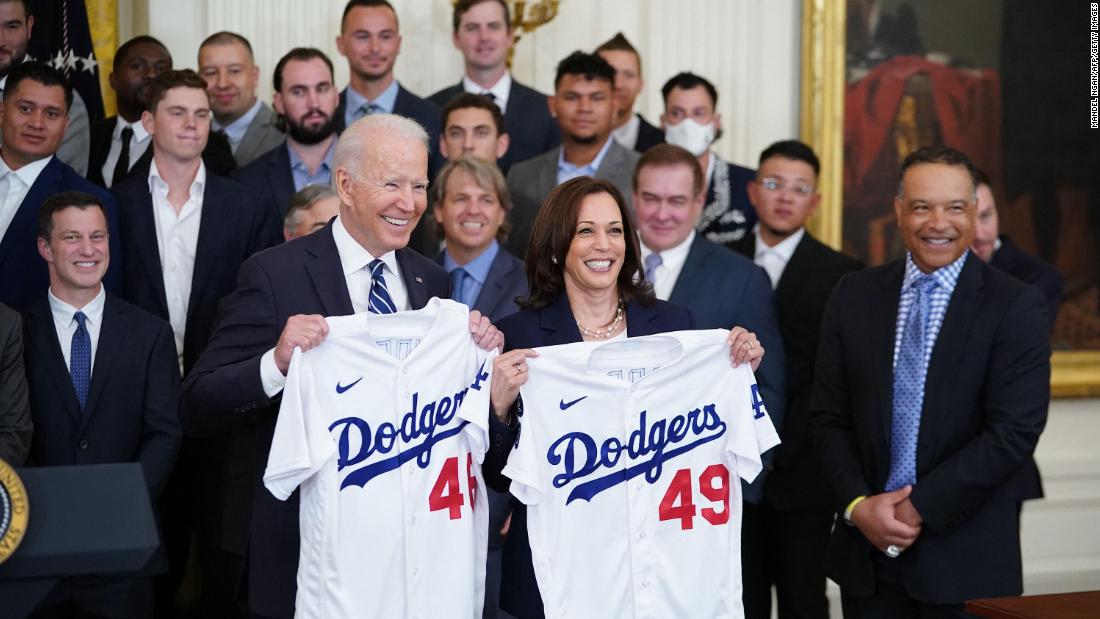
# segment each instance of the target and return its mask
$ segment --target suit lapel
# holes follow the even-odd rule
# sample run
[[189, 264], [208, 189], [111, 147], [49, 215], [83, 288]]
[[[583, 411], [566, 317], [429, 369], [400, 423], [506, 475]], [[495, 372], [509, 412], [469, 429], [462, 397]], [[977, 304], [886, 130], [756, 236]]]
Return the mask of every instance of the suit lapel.
[[261, 103], [261, 106], [258, 111], [252, 122], [248, 125], [235, 154], [239, 159], [251, 161], [253, 158], [253, 151], [259, 147], [260, 135], [262, 130], [269, 124], [271, 113], [265, 104]]
[[625, 149], [617, 144], [612, 137], [608, 136], [611, 143], [605, 156], [594, 176], [596, 178], [611, 181], [621, 178], [619, 171], [623, 166], [624, 160]]
[[56, 192], [56, 187], [62, 177], [62, 169], [59, 161], [54, 156], [38, 176], [17, 208], [16, 212], [9, 226], [0, 243], [0, 262], [2, 262], [17, 244], [27, 239], [36, 237], [34, 231], [37, 221], [37, 215], [38, 207], [46, 197]]
[[578, 342], [583, 341], [564, 291], [555, 302], [539, 310], [539, 327], [548, 333], [545, 346]]
[[654, 306], [647, 306], [634, 302], [629, 302], [626, 306], [626, 312], [627, 332], [629, 337], [634, 337], [652, 335], [658, 332], [658, 330], [653, 323], [660, 317]]
[[279, 205], [281, 214], [285, 214], [287, 207], [286, 202], [295, 192], [289, 152], [290, 147], [288, 142], [284, 142], [283, 146], [277, 151], [277, 155], [269, 160], [268, 175], [268, 180], [272, 187], [275, 196], [286, 196], [287, 200], [283, 200]]
[[500, 247], [487, 274], [486, 280], [482, 287], [474, 304], [474, 308], [484, 314], [488, 314], [499, 304], [504, 293], [504, 283], [514, 267], [507, 258], [504, 248]]
[[885, 481], [890, 459], [889, 439], [892, 425], [893, 377], [893, 356], [898, 306], [905, 262], [899, 259], [880, 274], [877, 284], [872, 291], [873, 298], [868, 299], [867, 308], [888, 308], [888, 310], [863, 313], [867, 320], [866, 340], [871, 347], [869, 362], [875, 373], [875, 391], [876, 409], [879, 413], [879, 426], [876, 436], [880, 436], [876, 461]]
[[196, 245], [195, 263], [193, 268], [191, 289], [189, 295], [188, 320], [202, 301], [202, 291], [205, 283], [209, 281], [219, 257], [223, 253], [221, 249], [230, 239], [223, 238], [223, 234], [231, 227], [226, 225], [226, 220], [235, 215], [232, 211], [221, 212], [217, 194], [218, 184], [213, 175], [208, 175], [203, 194], [203, 203], [200, 214], [199, 232]]
[[81, 416], [82, 428], [86, 426], [98, 403], [117, 356], [117, 352], [123, 347], [123, 343], [126, 337], [126, 309], [117, 303], [109, 293], [106, 297], [91, 379], [88, 397], [85, 407], [85, 413]]
[[79, 423], [81, 419], [81, 413], [69, 370], [65, 363], [49, 302], [44, 299], [33, 305], [29, 311], [32, 321], [36, 352], [46, 365], [46, 374], [57, 379], [58, 398], [73, 421]]
[[810, 266], [818, 253], [816, 242], [806, 231], [799, 242], [782, 272], [775, 291], [777, 306], [785, 305], [779, 300], [789, 298], [802, 288], [807, 277], [811, 272]]
[[314, 290], [320, 299], [326, 316], [352, 315], [354, 311], [339, 255], [332, 234], [333, 223], [331, 221], [326, 227], [308, 236], [306, 251], [313, 259], [306, 261], [305, 265], [314, 286]]
[[[132, 232], [131, 245], [140, 258], [141, 268], [145, 270], [146, 277], [154, 289], [159, 307], [159, 315], [165, 318], [169, 315], [160, 256], [158, 249], [159, 243], [154, 217], [152, 197], [148, 184], [141, 182], [127, 183], [131, 191], [131, 195], [119, 205], [127, 211], [122, 215], [128, 220]], [[147, 153], [153, 149], [149, 148]]]
[[692, 300], [700, 298], [700, 288], [705, 275], [707, 258], [712, 250], [703, 240], [702, 235], [696, 234], [669, 298], [670, 302], [688, 307]]
[[411, 259], [410, 249], [402, 248], [395, 251], [395, 257], [402, 273], [402, 278], [406, 288], [410, 309], [415, 310], [423, 308], [428, 301], [429, 297], [425, 280], [426, 275], [422, 268]]
[[[561, 151], [560, 145], [543, 156], [549, 158], [545, 165], [538, 166], [539, 170], [539, 175], [536, 182], [537, 182], [538, 195], [547, 196], [557, 185], [557, 179], [558, 161]], [[542, 207], [540, 203], [537, 207]]]

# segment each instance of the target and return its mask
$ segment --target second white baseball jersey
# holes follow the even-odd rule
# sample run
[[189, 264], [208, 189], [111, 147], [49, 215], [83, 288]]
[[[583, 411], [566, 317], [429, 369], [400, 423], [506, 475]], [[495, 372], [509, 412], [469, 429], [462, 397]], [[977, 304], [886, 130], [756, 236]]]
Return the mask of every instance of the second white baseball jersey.
[[761, 455], [779, 442], [748, 365], [731, 368], [725, 330], [666, 333], [609, 343], [586, 342], [537, 349], [540, 357], [529, 359], [530, 375], [521, 392], [524, 408], [520, 437], [503, 472], [512, 480], [511, 493], [528, 506], [528, 529], [536, 576], [547, 617], [743, 617], [741, 598], [740, 542], [741, 502], [739, 477], [751, 482], [761, 470]]
[[[482, 617], [488, 518], [480, 467], [486, 448], [492, 354], [479, 350], [470, 337], [466, 306], [434, 298], [423, 310], [386, 315], [362, 314], [327, 319], [330, 331], [323, 344], [305, 353], [294, 350], [263, 482], [274, 496], [284, 501], [300, 484], [300, 552], [295, 616], [327, 619], [347, 617]], [[467, 407], [481, 411], [481, 415], [468, 414], [473, 423], [457, 415]]]

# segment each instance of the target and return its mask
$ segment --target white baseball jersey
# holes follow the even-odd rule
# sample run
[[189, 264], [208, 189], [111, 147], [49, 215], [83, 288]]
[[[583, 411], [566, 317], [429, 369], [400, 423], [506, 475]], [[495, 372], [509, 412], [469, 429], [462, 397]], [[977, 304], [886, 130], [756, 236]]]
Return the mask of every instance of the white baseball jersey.
[[536, 576], [547, 617], [742, 617], [740, 555], [741, 498], [739, 477], [751, 482], [761, 470], [761, 454], [779, 442], [747, 363], [732, 369], [726, 330], [676, 332], [609, 343], [585, 342], [537, 349], [540, 357], [529, 359], [529, 379], [521, 389], [524, 411], [520, 436], [503, 472], [512, 480], [511, 493], [528, 506], [528, 529]]
[[[343, 617], [482, 617], [488, 518], [480, 465], [486, 450], [492, 353], [478, 350], [469, 333], [467, 307], [453, 301], [434, 299], [422, 310], [387, 315], [361, 314], [327, 319], [330, 332], [322, 344], [306, 353], [294, 350], [264, 477], [265, 486], [282, 501], [300, 485], [300, 553], [297, 580], [296, 617], [331, 619]], [[473, 423], [457, 414], [466, 409], [480, 410]]]

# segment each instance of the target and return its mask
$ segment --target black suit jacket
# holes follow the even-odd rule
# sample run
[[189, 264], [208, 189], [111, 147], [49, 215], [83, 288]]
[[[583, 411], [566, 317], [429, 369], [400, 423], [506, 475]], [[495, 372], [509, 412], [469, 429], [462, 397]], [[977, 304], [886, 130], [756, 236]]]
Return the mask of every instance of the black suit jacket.
[[[775, 290], [775, 306], [786, 354], [786, 405], [784, 422], [780, 430], [781, 443], [775, 451], [774, 466], [764, 493], [768, 503], [779, 509], [799, 509], [811, 507], [830, 507], [832, 503], [825, 478], [821, 472], [820, 461], [810, 444], [809, 412], [822, 315], [830, 295], [838, 280], [845, 274], [863, 267], [862, 263], [829, 248], [806, 232], [785, 267]], [[733, 244], [734, 249], [751, 260], [755, 253], [755, 234], [750, 234]]]
[[[261, 484], [281, 399], [266, 396], [260, 377], [260, 356], [274, 347], [289, 317], [297, 314], [352, 315], [353, 309], [330, 224], [326, 228], [253, 256], [241, 266], [237, 289], [225, 299], [221, 318], [207, 348], [185, 382], [181, 413], [185, 432], [190, 435], [229, 434], [229, 445], [223, 496], [227, 498], [221, 526], [223, 550], [239, 555], [249, 554], [249, 611], [269, 617], [293, 617], [299, 547], [297, 490], [287, 502], [278, 501]], [[432, 261], [409, 249], [400, 249], [396, 256], [412, 309], [422, 308], [431, 297], [449, 297], [450, 277]]]
[[179, 372], [172, 332], [167, 323], [108, 293], [95, 354], [88, 399], [82, 413], [63, 355], [48, 300], [42, 299], [27, 310], [24, 316], [24, 333], [28, 351], [26, 361], [32, 416], [40, 431], [35, 432], [29, 462], [36, 466], [48, 466], [126, 462], [140, 462], [152, 499], [160, 493], [174, 465], [181, 438], [178, 414]]
[[[500, 600], [501, 608], [514, 615], [526, 618], [544, 616], [543, 605], [535, 576], [527, 528], [525, 505], [513, 499], [512, 521], [503, 551], [502, 575]], [[505, 337], [505, 351], [516, 349], [580, 342], [582, 338], [566, 297], [562, 296], [552, 304], [537, 310], [523, 310], [504, 319], [497, 325]], [[651, 305], [643, 305], [632, 302], [626, 305], [627, 334], [632, 337], [697, 328], [691, 312], [674, 304], [658, 301]], [[483, 472], [486, 483], [499, 492], [507, 492], [510, 481], [500, 474], [507, 458], [498, 459], [487, 456], [483, 465]]]
[[24, 351], [22, 322], [19, 313], [0, 303], [0, 459], [13, 466], [22, 466], [30, 448], [33, 431], [33, 425], [30, 413], [24, 362]]
[[[214, 328], [219, 301], [234, 289], [238, 268], [250, 255], [282, 241], [282, 228], [276, 214], [261, 204], [255, 195], [237, 182], [207, 173], [185, 330], [183, 357], [185, 373], [195, 364]], [[124, 271], [124, 298], [167, 321], [169, 316], [155, 224], [152, 198], [146, 176], [132, 176], [115, 188], [114, 193], [120, 205], [121, 228], [126, 265]]]
[[235, 171], [233, 178], [248, 188], [254, 195], [258, 196], [267, 209], [277, 214], [281, 223], [287, 212], [289, 202], [295, 191], [288, 144], [285, 140], [282, 144], [258, 157], [251, 163]]
[[633, 149], [639, 152], [644, 152], [656, 145], [665, 143], [664, 131], [648, 122], [641, 114], [637, 114], [640, 121], [639, 129], [637, 139]]
[[[965, 262], [943, 320], [928, 367], [916, 455], [916, 480], [910, 499], [924, 521], [919, 539], [897, 559], [907, 594], [916, 599], [935, 604], [960, 604], [966, 599], [1018, 595], [1022, 589], [1018, 515], [1020, 501], [1042, 495], [1032, 454], [1046, 420], [1049, 403], [1050, 353], [1045, 301], [1040, 292], [970, 255]], [[892, 413], [892, 362], [897, 314], [904, 260], [844, 275], [837, 285], [826, 307], [818, 356], [811, 419], [816, 444], [820, 446], [838, 514], [857, 496], [882, 493], [889, 472]], [[868, 596], [875, 590], [874, 549], [857, 528], [838, 523], [833, 530], [827, 557], [827, 574], [851, 595]]]
[[[471, 309], [479, 311], [495, 324], [501, 319], [518, 311], [518, 306], [515, 301], [517, 297], [525, 297], [528, 292], [527, 279], [523, 262], [500, 247], [491, 265], [486, 279]], [[445, 253], [441, 252], [435, 258], [436, 263], [443, 267]]]
[[991, 264], [1024, 282], [1036, 286], [1042, 291], [1048, 302], [1048, 310], [1047, 315], [1051, 330], [1053, 330], [1064, 291], [1064, 284], [1062, 276], [1054, 266], [1022, 250], [1007, 235], [1000, 235], [1001, 247], [992, 255]]
[[[110, 150], [113, 134], [118, 121], [117, 115], [94, 122], [91, 129], [89, 163], [87, 179], [100, 187], [106, 187], [102, 169]], [[221, 176], [227, 176], [237, 167], [228, 138], [223, 134], [211, 131], [202, 155], [208, 170]], [[149, 164], [152, 159], [153, 146], [151, 143], [142, 156], [131, 166], [127, 176], [148, 176]]]
[[[783, 340], [778, 323], [769, 278], [763, 269], [739, 255], [696, 234], [669, 298], [669, 302], [691, 309], [698, 329], [730, 329], [741, 326], [755, 333], [765, 350], [765, 355], [755, 373], [769, 417], [778, 432], [784, 425], [786, 368]], [[774, 457], [774, 449], [763, 455], [764, 469], [750, 485], [743, 484], [743, 500], [756, 505], [762, 500]]]
[[123, 259], [120, 242], [118, 214], [114, 198], [106, 191], [83, 178], [73, 168], [52, 157], [30, 188], [0, 242], [0, 302], [20, 311], [46, 295], [49, 285], [48, 264], [39, 256], [37, 248], [37, 215], [42, 202], [52, 195], [66, 191], [79, 191], [93, 195], [101, 201], [106, 211], [109, 239], [110, 263], [103, 282], [108, 291], [116, 292], [121, 290]]
[[[498, 160], [498, 166], [505, 175], [514, 163], [524, 161], [552, 149], [560, 144], [560, 132], [556, 121], [550, 116], [547, 100], [547, 96], [517, 81], [513, 77], [504, 116], [506, 129], [509, 135], [509, 147], [504, 156]], [[464, 91], [461, 82], [433, 94], [429, 99], [442, 108], [453, 98]]]

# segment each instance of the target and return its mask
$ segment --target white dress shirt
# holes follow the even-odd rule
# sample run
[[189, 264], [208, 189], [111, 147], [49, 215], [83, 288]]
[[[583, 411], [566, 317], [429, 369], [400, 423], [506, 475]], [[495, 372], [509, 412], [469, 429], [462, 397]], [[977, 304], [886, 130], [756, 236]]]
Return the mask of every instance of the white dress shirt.
[[[685, 263], [696, 233], [693, 230], [683, 242], [663, 252], [658, 252], [662, 260], [661, 264], [648, 276], [653, 283], [655, 296], [662, 300], [668, 300]], [[654, 253], [645, 243], [640, 243], [643, 264], [648, 256]]]
[[108, 188], [112, 186], [114, 170], [120, 156], [122, 147], [121, 136], [123, 130], [128, 127], [132, 129], [133, 133], [130, 143], [129, 159], [127, 163], [127, 170], [131, 169], [138, 160], [144, 154], [151, 143], [151, 137], [139, 120], [133, 123], [129, 123], [118, 116], [112, 135], [109, 151], [101, 171], [105, 183]]
[[463, 89], [466, 93], [479, 94], [491, 93], [493, 96], [493, 100], [499, 108], [502, 114], [505, 113], [512, 83], [512, 79], [509, 72], [506, 71], [498, 81], [491, 87], [487, 89], [482, 87], [467, 76], [463, 76], [462, 85]]
[[148, 180], [152, 201], [154, 219], [170, 324], [174, 333], [181, 373], [183, 365], [184, 341], [201, 218], [206, 178], [205, 166], [201, 161], [196, 176], [191, 185], [188, 198], [178, 214], [168, 199], [168, 184], [160, 175], [155, 160], [151, 162]]
[[805, 228], [800, 228], [795, 232], [772, 247], [763, 242], [757, 228], [755, 239], [754, 262], [765, 269], [771, 281], [773, 290], [776, 288], [786, 266], [798, 245], [802, 239], [805, 232]]
[[636, 114], [632, 114], [629, 120], [621, 126], [612, 130], [612, 136], [621, 146], [633, 151], [637, 143], [640, 126], [640, 117]]
[[101, 284], [100, 289], [96, 297], [82, 308], [76, 308], [62, 301], [55, 296], [51, 288], [48, 293], [48, 298], [60, 347], [63, 355], [66, 368], [70, 369], [72, 339], [78, 327], [78, 323], [73, 316], [78, 311], [83, 312], [86, 317], [85, 326], [90, 336], [92, 369], [94, 371], [98, 338], [101, 330], [105, 303], [105, 290]]
[[[2, 239], [30, 189], [48, 163], [52, 160], [54, 156], [49, 156], [27, 164], [14, 171], [0, 157], [0, 239]], [[33, 205], [36, 210], [39, 205]]]
[[[343, 225], [339, 214], [333, 222], [332, 230], [344, 277], [351, 300], [354, 313], [368, 312], [371, 275], [369, 264], [376, 258], [353, 238]], [[398, 311], [406, 311], [410, 309], [407, 290], [396, 259], [395, 251], [390, 251], [379, 257], [384, 263], [383, 274], [388, 292]], [[260, 367], [261, 379], [267, 397], [273, 397], [285, 387], [286, 377], [280, 372], [275, 363], [275, 351], [274, 346], [261, 357]]]

